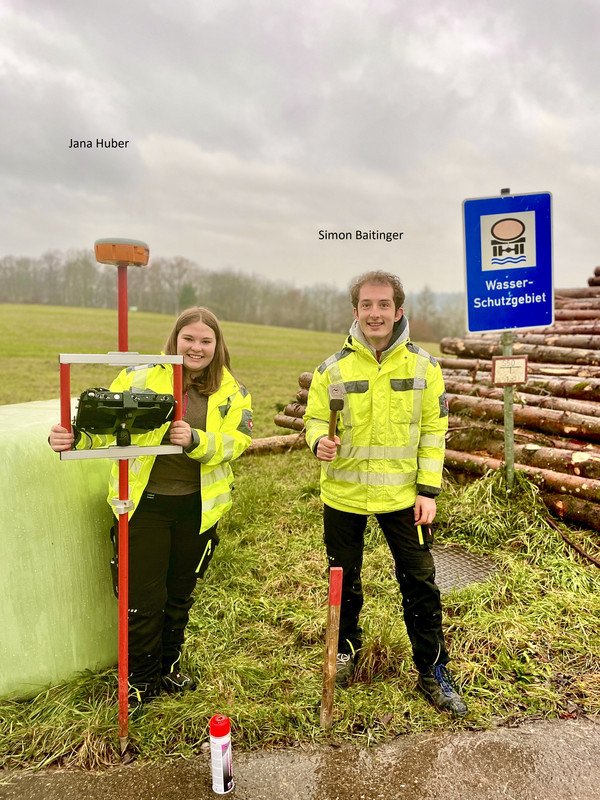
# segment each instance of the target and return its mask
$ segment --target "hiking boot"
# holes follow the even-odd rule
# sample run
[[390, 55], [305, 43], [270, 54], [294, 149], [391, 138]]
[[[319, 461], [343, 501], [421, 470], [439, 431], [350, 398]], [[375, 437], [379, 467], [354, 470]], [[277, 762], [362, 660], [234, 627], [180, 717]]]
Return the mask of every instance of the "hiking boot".
[[179, 670], [174, 670], [166, 674], [162, 675], [161, 680], [162, 688], [169, 693], [179, 693], [187, 691], [192, 691], [197, 688], [191, 677], [183, 673]]
[[351, 680], [353, 676], [355, 668], [355, 654], [339, 653], [338, 651], [336, 661], [336, 671], [335, 684], [341, 686], [346, 686]]
[[418, 686], [432, 704], [441, 711], [448, 712], [457, 717], [463, 716], [469, 711], [457, 691], [457, 688], [446, 666], [442, 664], [438, 664], [430, 669], [428, 673], [419, 673]]

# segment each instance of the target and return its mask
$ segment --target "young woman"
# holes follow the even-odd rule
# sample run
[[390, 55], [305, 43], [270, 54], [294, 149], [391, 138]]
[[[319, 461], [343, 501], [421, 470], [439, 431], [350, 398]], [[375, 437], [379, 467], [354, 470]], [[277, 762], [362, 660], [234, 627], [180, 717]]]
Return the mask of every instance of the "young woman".
[[[217, 319], [207, 308], [195, 307], [180, 313], [165, 346], [166, 355], [183, 355], [183, 418], [146, 433], [132, 435], [132, 444], [154, 446], [161, 443], [180, 445], [185, 452], [176, 455], [142, 456], [129, 460], [129, 493], [134, 505], [129, 524], [129, 675], [133, 702], [141, 702], [156, 695], [162, 688], [172, 692], [195, 688], [192, 679], [181, 672], [179, 662], [196, 580], [204, 575], [219, 539], [216, 533], [218, 519], [231, 507], [232, 472], [229, 463], [248, 448], [253, 420], [249, 393], [231, 374], [229, 354]], [[173, 369], [171, 365], [140, 365], [121, 371], [110, 390], [148, 389], [158, 393], [173, 393]], [[52, 426], [49, 441], [54, 451], [107, 446], [115, 438], [78, 431], [71, 433], [59, 425]], [[113, 462], [107, 502], [118, 496], [118, 462]]]

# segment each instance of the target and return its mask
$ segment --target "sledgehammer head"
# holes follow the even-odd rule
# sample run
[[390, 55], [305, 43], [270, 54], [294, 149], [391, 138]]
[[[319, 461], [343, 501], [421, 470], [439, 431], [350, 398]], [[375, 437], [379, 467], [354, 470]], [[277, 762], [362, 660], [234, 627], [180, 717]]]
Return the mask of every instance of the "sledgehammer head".
[[329, 407], [330, 411], [338, 412], [343, 410], [344, 404], [343, 392], [341, 386], [334, 384], [328, 385], [329, 403]]

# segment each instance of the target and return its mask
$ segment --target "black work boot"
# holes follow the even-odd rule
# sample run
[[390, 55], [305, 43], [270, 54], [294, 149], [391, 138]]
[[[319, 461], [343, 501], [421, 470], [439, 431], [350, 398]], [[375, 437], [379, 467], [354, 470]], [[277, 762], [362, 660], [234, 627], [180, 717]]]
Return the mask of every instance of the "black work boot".
[[143, 712], [146, 705], [157, 696], [157, 691], [155, 687], [146, 683], [135, 685], [129, 684], [128, 693], [128, 713], [130, 719], [135, 719]]
[[468, 710], [466, 705], [458, 693], [457, 688], [446, 666], [441, 663], [430, 668], [428, 673], [419, 673], [418, 686], [432, 704], [441, 711], [448, 712], [457, 717], [464, 716]]
[[181, 672], [177, 667], [173, 671], [162, 675], [161, 680], [162, 688], [169, 693], [179, 693], [187, 691], [194, 691], [197, 687], [191, 677]]
[[336, 674], [335, 681], [336, 685], [344, 687], [348, 685], [354, 675], [356, 656], [356, 654], [350, 654], [338, 652], [336, 660]]

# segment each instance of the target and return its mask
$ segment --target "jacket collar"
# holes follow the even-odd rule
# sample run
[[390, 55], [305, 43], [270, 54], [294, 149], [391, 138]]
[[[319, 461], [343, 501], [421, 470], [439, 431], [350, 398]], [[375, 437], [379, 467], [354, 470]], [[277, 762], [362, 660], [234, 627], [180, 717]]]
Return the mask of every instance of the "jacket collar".
[[[408, 320], [404, 314], [399, 321], [395, 323], [391, 339], [386, 349], [381, 352], [380, 363], [386, 358], [397, 348], [405, 345], [409, 340], [409, 327]], [[367, 341], [359, 325], [357, 320], [354, 320], [349, 331], [349, 335], [346, 341], [346, 346], [352, 347], [354, 342], [365, 348], [376, 358], [376, 350]]]

